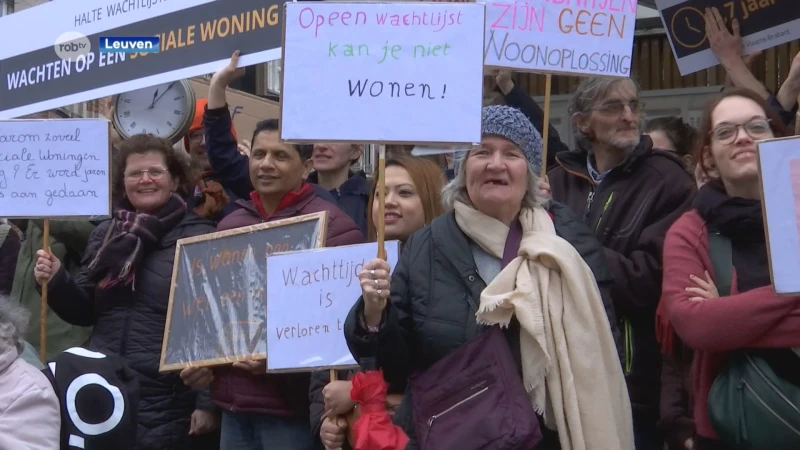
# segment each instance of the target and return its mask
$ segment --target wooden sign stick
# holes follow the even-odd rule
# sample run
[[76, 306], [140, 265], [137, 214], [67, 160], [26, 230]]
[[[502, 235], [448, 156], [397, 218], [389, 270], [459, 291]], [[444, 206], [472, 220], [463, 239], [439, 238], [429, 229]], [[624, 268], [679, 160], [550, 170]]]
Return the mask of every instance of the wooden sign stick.
[[379, 220], [376, 227], [378, 250], [377, 258], [381, 259], [385, 261], [387, 257], [384, 243], [385, 245], [385, 170], [386, 148], [384, 144], [379, 144], [378, 146], [379, 150], [378, 175], [378, 182], [377, 186], [378, 190], [379, 210]]
[[541, 179], [547, 182], [547, 167], [548, 145], [551, 99], [551, 92], [552, 78], [551, 74], [546, 74], [545, 98], [544, 103], [543, 115], [542, 138], [543, 142], [542, 159]]
[[[40, 322], [40, 358], [43, 363], [46, 362], [46, 338], [48, 302], [48, 282], [44, 281], [41, 285], [41, 299]], [[43, 219], [43, 250], [49, 254], [50, 254], [49, 240], [50, 228], [50, 224], [49, 219]]]

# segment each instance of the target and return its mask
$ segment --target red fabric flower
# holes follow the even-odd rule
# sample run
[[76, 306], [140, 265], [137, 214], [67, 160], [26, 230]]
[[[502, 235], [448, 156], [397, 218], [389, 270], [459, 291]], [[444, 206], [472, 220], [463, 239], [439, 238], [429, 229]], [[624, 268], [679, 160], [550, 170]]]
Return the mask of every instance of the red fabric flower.
[[353, 450], [404, 450], [409, 440], [402, 429], [393, 424], [386, 408], [386, 400], [388, 385], [384, 380], [382, 372], [378, 371], [357, 372], [352, 379], [351, 399], [359, 404], [360, 410], [360, 416], [353, 425]]

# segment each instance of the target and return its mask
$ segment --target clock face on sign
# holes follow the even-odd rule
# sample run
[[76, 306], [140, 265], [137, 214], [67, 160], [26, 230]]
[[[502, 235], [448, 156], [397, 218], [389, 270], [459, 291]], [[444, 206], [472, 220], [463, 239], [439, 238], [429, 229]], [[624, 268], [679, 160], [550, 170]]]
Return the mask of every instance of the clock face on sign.
[[127, 139], [134, 135], [149, 133], [176, 143], [188, 130], [195, 112], [195, 95], [188, 82], [182, 80], [141, 89], [121, 94], [116, 97], [115, 103], [114, 126], [123, 138]]
[[705, 21], [703, 13], [699, 9], [692, 7], [682, 7], [673, 16], [671, 22], [671, 27], [674, 40], [681, 46], [687, 49], [693, 49], [699, 47], [706, 42], [707, 36], [705, 29]]

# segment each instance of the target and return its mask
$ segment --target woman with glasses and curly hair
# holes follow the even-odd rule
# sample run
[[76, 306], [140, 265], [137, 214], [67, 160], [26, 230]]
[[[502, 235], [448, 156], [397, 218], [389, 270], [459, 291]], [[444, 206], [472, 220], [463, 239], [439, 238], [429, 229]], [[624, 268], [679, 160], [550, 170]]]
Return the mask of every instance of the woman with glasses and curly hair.
[[87, 348], [103, 353], [119, 355], [137, 375], [141, 389], [138, 410], [137, 450], [178, 450], [190, 448], [189, 434], [202, 434], [214, 429], [216, 420], [211, 411], [210, 397], [196, 394], [182, 382], [178, 374], [158, 372], [176, 244], [179, 239], [215, 232], [214, 224], [197, 216], [186, 204], [193, 188], [187, 161], [179, 157], [167, 141], [151, 135], [136, 135], [122, 143], [116, 159], [112, 183], [119, 200], [112, 219], [99, 224], [90, 237], [78, 275], [74, 278], [66, 272], [58, 258], [43, 251], [38, 252], [33, 274], [39, 284], [48, 280], [49, 306], [64, 320], [74, 325], [94, 327]]

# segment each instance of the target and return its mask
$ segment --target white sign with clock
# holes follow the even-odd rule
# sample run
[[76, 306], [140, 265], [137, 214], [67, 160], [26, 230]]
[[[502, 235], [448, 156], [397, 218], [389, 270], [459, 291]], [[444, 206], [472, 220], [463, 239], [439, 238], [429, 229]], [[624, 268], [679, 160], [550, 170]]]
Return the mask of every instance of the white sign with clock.
[[176, 143], [187, 133], [195, 114], [196, 97], [190, 83], [186, 80], [182, 80], [140, 89], [117, 95], [114, 102], [115, 109], [113, 120], [114, 127], [123, 139], [127, 139], [136, 134], [151, 134], [168, 140], [172, 144]]

